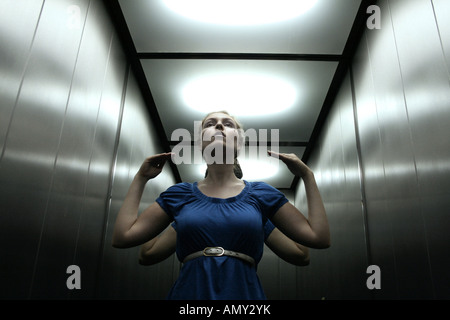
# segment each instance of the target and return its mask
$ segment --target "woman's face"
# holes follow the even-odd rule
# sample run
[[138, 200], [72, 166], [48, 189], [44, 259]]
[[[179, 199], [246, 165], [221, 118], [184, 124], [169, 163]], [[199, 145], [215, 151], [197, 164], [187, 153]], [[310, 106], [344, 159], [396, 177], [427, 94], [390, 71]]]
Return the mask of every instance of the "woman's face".
[[[238, 144], [239, 136], [239, 129], [236, 122], [228, 115], [224, 113], [213, 113], [206, 118], [203, 122], [201, 134], [202, 140], [202, 151], [208, 153], [213, 156], [217, 153], [217, 150], [222, 150], [223, 154], [223, 159], [225, 159], [227, 164], [230, 161], [234, 162], [235, 156], [239, 148]], [[225, 154], [230, 152], [230, 155]]]

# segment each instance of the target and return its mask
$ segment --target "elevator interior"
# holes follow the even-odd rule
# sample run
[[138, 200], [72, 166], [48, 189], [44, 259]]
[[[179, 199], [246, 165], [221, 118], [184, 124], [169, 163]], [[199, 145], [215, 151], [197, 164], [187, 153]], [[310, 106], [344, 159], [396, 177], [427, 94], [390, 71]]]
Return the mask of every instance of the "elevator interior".
[[[298, 154], [314, 171], [328, 212], [333, 245], [328, 250], [311, 250], [311, 265], [304, 267], [291, 266], [266, 249], [257, 271], [269, 299], [450, 299], [450, 234], [450, 22], [450, 2], [443, 0], [316, 0], [296, 16], [280, 14], [276, 21], [221, 21], [222, 14], [212, 19], [187, 16], [186, 7], [172, 7], [181, 1], [131, 0], [0, 0], [0, 299], [164, 299], [181, 267], [175, 256], [149, 268], [138, 265], [137, 248], [122, 250], [111, 247], [111, 234], [116, 215], [133, 176], [146, 156], [174, 149], [179, 142], [171, 134], [181, 127], [193, 134], [194, 121], [200, 120], [210, 105], [213, 110], [231, 108], [246, 127], [255, 129], [261, 139], [266, 131], [269, 145], [276, 140], [270, 130], [279, 130], [279, 150]], [[253, 177], [254, 159], [249, 157], [244, 179], [265, 181], [282, 190], [296, 206], [306, 213], [307, 207], [302, 182], [295, 179], [283, 168], [261, 167]], [[167, 166], [145, 191], [142, 208], [150, 204], [165, 189], [176, 182], [201, 180], [203, 167], [197, 163]], [[69, 266], [77, 265], [81, 271], [81, 289], [68, 288]], [[368, 287], [368, 266], [379, 266], [381, 288]], [[235, 101], [228, 98], [250, 92], [254, 101], [242, 95]], [[257, 107], [240, 115], [246, 108], [241, 102]]]

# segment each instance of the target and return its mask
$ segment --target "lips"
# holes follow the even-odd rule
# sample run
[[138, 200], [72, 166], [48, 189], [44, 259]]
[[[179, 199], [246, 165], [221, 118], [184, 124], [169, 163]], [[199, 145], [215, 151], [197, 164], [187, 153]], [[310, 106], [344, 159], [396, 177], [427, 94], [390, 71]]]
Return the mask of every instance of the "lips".
[[225, 137], [225, 134], [224, 133], [219, 131], [220, 132], [216, 132], [214, 135], [214, 137], [218, 136], [223, 137]]

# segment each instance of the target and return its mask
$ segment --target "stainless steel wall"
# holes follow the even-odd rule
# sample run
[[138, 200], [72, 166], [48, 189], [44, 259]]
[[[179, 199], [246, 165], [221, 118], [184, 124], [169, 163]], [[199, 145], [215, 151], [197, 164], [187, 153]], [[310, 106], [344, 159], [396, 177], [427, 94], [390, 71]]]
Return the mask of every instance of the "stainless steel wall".
[[[329, 117], [319, 143], [309, 163], [316, 172], [329, 215], [332, 234], [332, 248], [323, 252], [312, 251], [311, 266], [297, 269], [297, 296], [316, 299], [322, 298], [429, 299], [446, 299], [450, 297], [449, 257], [450, 243], [450, 215], [450, 73], [449, 66], [450, 44], [448, 19], [450, 8], [448, 1], [436, 0], [383, 0], [378, 2], [381, 12], [381, 30], [366, 30], [344, 85]], [[379, 265], [381, 272], [381, 289], [370, 291], [366, 286], [366, 269], [369, 264]], [[301, 208], [305, 208], [303, 190], [300, 186], [295, 203]]]
[[[319, 141], [308, 163], [313, 170], [323, 198], [327, 212], [331, 231], [332, 246], [325, 250], [310, 250], [311, 261], [309, 266], [297, 268], [294, 283], [296, 284], [295, 297], [299, 299], [370, 299], [370, 293], [365, 286], [368, 261], [367, 244], [365, 230], [364, 208], [362, 202], [361, 178], [357, 148], [350, 75], [347, 75], [325, 124]], [[307, 214], [307, 206], [303, 183], [297, 189], [295, 204], [301, 211]]]
[[[148, 277], [145, 283], [160, 281], [151, 269], [144, 269], [138, 265], [136, 252], [123, 252], [111, 248], [109, 233], [131, 177], [147, 154], [161, 151], [143, 102], [113, 27], [100, 0], [1, 0], [0, 5], [0, 255], [0, 297], [5, 299], [40, 298], [65, 299], [115, 297], [160, 297], [166, 283], [158, 284], [159, 288], [141, 285], [129, 275], [138, 274]], [[174, 181], [170, 172], [165, 172], [154, 180], [144, 198], [147, 203]], [[66, 285], [68, 266], [73, 264], [81, 267], [81, 290], [69, 290]], [[118, 271], [123, 277], [115, 277]]]
[[[151, 121], [146, 111], [136, 83], [134, 77], [130, 77], [127, 87], [121, 131], [114, 171], [114, 180], [112, 186], [112, 195], [106, 233], [105, 245], [100, 274], [99, 297], [110, 299], [165, 299], [178, 275], [180, 264], [175, 255], [164, 261], [154, 266], [139, 266], [138, 261], [139, 247], [132, 248], [124, 250], [112, 248], [110, 244], [114, 222], [121, 205], [135, 174], [147, 156], [161, 152], [155, 142], [156, 132], [148, 125]], [[163, 191], [175, 182], [166, 165], [163, 172], [157, 177], [148, 183], [141, 201], [141, 210], [151, 204], [159, 195]]]
[[383, 274], [383, 289], [376, 292], [376, 298], [450, 298], [450, 279], [447, 271], [450, 266], [449, 250], [450, 240], [447, 230], [450, 225], [448, 211], [450, 207], [450, 106], [449, 67], [446, 57], [450, 52], [449, 41], [443, 36], [449, 32], [449, 26], [442, 19], [443, 15], [448, 16], [450, 7], [442, 1], [415, 0], [411, 1], [380, 1], [380, 7], [384, 15], [382, 32], [367, 32], [354, 66], [356, 102], [366, 189], [370, 242], [373, 262], [379, 265]]

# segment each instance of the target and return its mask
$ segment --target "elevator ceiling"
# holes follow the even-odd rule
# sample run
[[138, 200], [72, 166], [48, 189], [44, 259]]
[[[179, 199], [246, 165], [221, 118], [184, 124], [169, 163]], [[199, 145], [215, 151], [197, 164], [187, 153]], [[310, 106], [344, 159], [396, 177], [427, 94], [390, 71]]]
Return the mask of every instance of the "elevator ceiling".
[[[306, 0], [302, 1], [282, 0], [247, 1], [191, 0], [116, 0], [105, 1], [121, 37], [160, 137], [164, 150], [181, 149], [180, 140], [194, 139], [195, 121], [201, 120], [207, 111], [227, 110], [241, 121], [250, 141], [239, 157], [246, 181], [261, 180], [281, 189], [293, 188], [298, 181], [284, 166], [267, 158], [264, 151], [271, 148], [294, 153], [306, 161], [334, 98], [365, 23], [367, 4], [359, 0]], [[205, 165], [196, 160], [194, 147], [190, 146], [191, 160], [171, 167], [179, 181], [193, 182], [203, 178]], [[177, 136], [177, 132], [185, 132], [183, 139]], [[260, 146], [251, 148], [256, 138]]]

